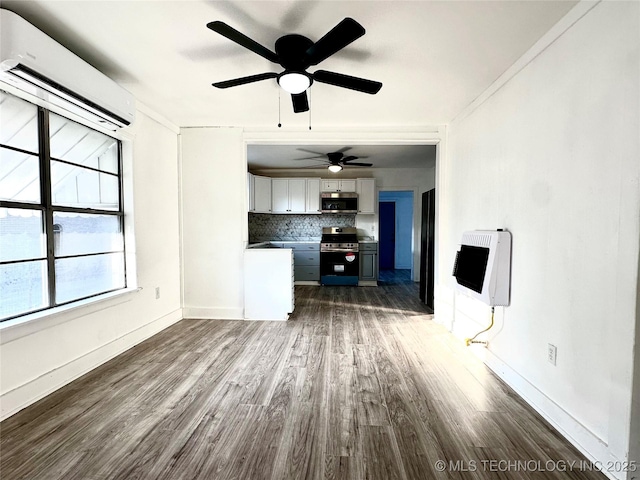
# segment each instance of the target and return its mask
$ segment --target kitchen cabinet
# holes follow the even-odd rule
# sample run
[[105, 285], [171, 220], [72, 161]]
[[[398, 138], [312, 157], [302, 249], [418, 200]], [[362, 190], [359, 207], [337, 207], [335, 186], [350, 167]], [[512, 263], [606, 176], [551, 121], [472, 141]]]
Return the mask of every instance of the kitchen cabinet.
[[294, 280], [297, 282], [308, 282], [306, 281], [317, 282], [320, 280], [320, 243], [301, 243], [299, 244], [289, 244], [285, 246], [292, 248], [294, 252]]
[[356, 180], [340, 180], [322, 179], [321, 184], [322, 192], [356, 192]]
[[320, 178], [307, 178], [306, 181], [306, 213], [321, 213], [320, 196]]
[[249, 212], [253, 212], [255, 208], [255, 200], [254, 196], [255, 184], [254, 175], [250, 173], [247, 173], [247, 208]]
[[283, 178], [271, 178], [272, 198], [272, 213], [306, 213], [305, 209], [306, 203], [306, 179], [302, 178], [295, 178], [291, 179]]
[[249, 183], [249, 211], [256, 213], [271, 213], [271, 205], [272, 199], [271, 186], [271, 178], [260, 176], [250, 174]]
[[375, 214], [376, 200], [375, 179], [371, 178], [358, 178], [356, 182], [356, 192], [358, 195], [358, 212], [364, 214]]
[[317, 283], [320, 279], [320, 243], [315, 243], [275, 242], [271, 242], [271, 245], [280, 248], [286, 248], [291, 249], [294, 253], [294, 279], [296, 283], [303, 282], [312, 282]]
[[378, 275], [378, 245], [377, 241], [372, 243], [359, 243], [360, 262], [359, 283], [361, 285], [377, 285]]
[[245, 250], [244, 261], [245, 278], [244, 307], [244, 318], [248, 320], [287, 320], [295, 306], [293, 268], [293, 250], [286, 248], [255, 248]]

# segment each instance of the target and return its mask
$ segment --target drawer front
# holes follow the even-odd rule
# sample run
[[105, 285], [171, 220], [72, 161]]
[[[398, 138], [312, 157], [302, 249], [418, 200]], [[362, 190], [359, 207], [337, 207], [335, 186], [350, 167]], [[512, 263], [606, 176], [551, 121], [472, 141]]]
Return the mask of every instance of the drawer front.
[[360, 243], [359, 246], [360, 251], [369, 251], [376, 252], [377, 250], [377, 243]]
[[320, 270], [319, 266], [298, 266], [296, 265], [294, 270], [295, 272], [295, 277], [294, 277], [296, 281], [320, 281]]
[[295, 250], [294, 253], [294, 262], [296, 266], [319, 266], [320, 262], [319, 257], [320, 253], [317, 251], [299, 251]]

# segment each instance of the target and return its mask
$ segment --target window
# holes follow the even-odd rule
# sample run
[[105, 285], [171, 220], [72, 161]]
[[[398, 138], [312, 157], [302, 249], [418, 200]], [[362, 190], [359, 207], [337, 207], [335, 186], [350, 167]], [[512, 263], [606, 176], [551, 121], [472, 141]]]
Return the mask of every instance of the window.
[[126, 287], [123, 202], [122, 193], [121, 143], [113, 138], [4, 92], [0, 90], [0, 321], [65, 304]]

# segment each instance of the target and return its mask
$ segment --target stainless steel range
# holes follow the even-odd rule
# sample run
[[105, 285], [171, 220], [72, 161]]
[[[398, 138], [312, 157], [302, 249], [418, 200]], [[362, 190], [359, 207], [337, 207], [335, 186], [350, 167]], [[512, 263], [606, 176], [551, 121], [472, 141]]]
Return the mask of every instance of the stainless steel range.
[[359, 247], [356, 228], [352, 227], [325, 227], [322, 231], [320, 250], [320, 283], [323, 285], [358, 285], [359, 269]]

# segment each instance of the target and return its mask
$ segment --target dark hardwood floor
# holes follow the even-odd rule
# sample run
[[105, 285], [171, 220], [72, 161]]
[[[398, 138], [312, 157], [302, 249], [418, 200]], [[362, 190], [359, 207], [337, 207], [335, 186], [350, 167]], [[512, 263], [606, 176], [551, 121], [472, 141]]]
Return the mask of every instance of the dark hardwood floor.
[[121, 479], [291, 480], [296, 479], [408, 480], [419, 479], [605, 479], [600, 473], [581, 471], [576, 463], [571, 471], [550, 471], [555, 462], [586, 462], [563, 438], [432, 319], [418, 299], [415, 283], [376, 287], [296, 287], [296, 310], [289, 322], [263, 322], [183, 320], [0, 424], [0, 476], [3, 480], [26, 479], [104, 480]]

